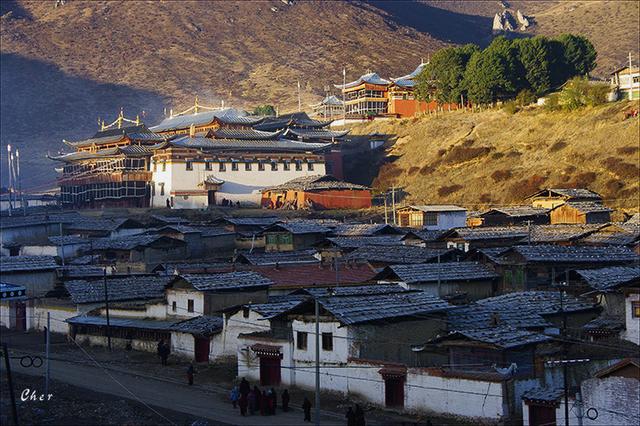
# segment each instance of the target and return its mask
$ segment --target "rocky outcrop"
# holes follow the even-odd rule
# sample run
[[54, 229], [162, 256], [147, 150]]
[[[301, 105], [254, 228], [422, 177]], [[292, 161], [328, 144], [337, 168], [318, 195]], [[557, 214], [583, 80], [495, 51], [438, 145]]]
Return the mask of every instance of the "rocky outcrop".
[[527, 29], [530, 25], [530, 20], [519, 10], [517, 10], [516, 15], [517, 20], [520, 25], [520, 30], [523, 31]]
[[492, 30], [493, 32], [510, 31], [514, 31], [516, 27], [515, 21], [511, 13], [507, 9], [501, 13], [498, 13], [494, 16]]

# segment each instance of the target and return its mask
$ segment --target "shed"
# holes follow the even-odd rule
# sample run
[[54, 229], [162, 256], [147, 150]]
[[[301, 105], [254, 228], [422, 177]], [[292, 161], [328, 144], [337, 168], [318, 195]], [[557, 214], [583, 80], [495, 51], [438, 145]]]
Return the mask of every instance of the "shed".
[[587, 201], [581, 202], [569, 201], [553, 208], [549, 213], [551, 224], [589, 224], [606, 223], [610, 221], [610, 217], [611, 209], [598, 202]]
[[411, 205], [397, 209], [397, 222], [400, 226], [430, 230], [445, 230], [453, 228], [462, 227], [466, 226], [466, 216], [467, 210], [461, 207], [453, 205]]
[[290, 251], [306, 249], [323, 240], [330, 232], [331, 228], [317, 221], [305, 220], [300, 220], [274, 224], [263, 231], [265, 238], [265, 251]]
[[579, 202], [585, 201], [594, 202], [602, 202], [602, 198], [600, 194], [585, 188], [548, 188], [539, 191], [525, 198], [534, 207], [551, 209], [568, 201]]
[[518, 206], [494, 208], [481, 214], [482, 221], [482, 225], [489, 226], [504, 226], [530, 224], [545, 224], [549, 223], [549, 209], [543, 208], [533, 207], [527, 205], [523, 206]]

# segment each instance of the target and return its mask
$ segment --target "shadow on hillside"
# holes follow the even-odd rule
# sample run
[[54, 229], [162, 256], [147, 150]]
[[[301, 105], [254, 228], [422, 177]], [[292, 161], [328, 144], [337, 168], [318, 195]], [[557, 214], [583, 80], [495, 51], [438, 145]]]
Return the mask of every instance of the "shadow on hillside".
[[427, 33], [440, 40], [457, 44], [472, 43], [484, 46], [490, 42], [491, 38], [492, 18], [475, 15], [468, 15], [437, 8], [426, 4], [410, 1], [382, 1], [370, 0], [369, 4], [388, 13], [395, 24], [411, 27], [420, 32]]
[[0, 0], [0, 16], [4, 16], [5, 14], [10, 13], [12, 18], [23, 19], [30, 19], [32, 18], [31, 14], [20, 5], [17, 0]]
[[[12, 54], [1, 54], [0, 59], [0, 125], [2, 130], [0, 134], [1, 152], [6, 154], [6, 145], [10, 143], [20, 149], [23, 187], [43, 189], [47, 183], [52, 188], [55, 176], [54, 167], [61, 165], [46, 158], [47, 153], [55, 154], [63, 147], [62, 139], [75, 140], [92, 136], [97, 131], [97, 121], [99, 117], [108, 122], [113, 122], [122, 106], [125, 116], [134, 118], [138, 113], [143, 121], [153, 125], [161, 116], [163, 108], [163, 98], [158, 94], [118, 84], [104, 84], [64, 73], [54, 65]], [[8, 177], [7, 167], [2, 167], [1, 182], [6, 185]]]

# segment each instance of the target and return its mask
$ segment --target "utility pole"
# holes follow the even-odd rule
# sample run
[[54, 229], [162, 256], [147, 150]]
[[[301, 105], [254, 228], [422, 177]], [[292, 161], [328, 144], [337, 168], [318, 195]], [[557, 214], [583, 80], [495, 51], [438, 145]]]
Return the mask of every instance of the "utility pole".
[[12, 178], [11, 157], [11, 146], [9, 143], [7, 146], [7, 158], [8, 164], [9, 178], [8, 199], [9, 199], [8, 210], [9, 216], [12, 216], [12, 193], [11, 195], [12, 189]]
[[45, 395], [49, 394], [50, 367], [50, 313], [48, 310], [47, 315], [46, 340], [46, 360], [45, 381]]
[[60, 254], [62, 266], [66, 266], [65, 265], [64, 244], [62, 239], [63, 235], [63, 231], [62, 222], [60, 222], [59, 225], [60, 246]]
[[441, 268], [440, 264], [441, 262], [441, 258], [440, 254], [438, 254], [437, 259], [438, 268], [437, 279], [437, 287], [438, 297], [441, 297]]
[[343, 66], [343, 84], [342, 91], [343, 111], [343, 125], [347, 126], [346, 125], [346, 109], [345, 96], [346, 76], [346, 68], [347, 67]]
[[13, 385], [12, 381], [11, 368], [8, 348], [5, 342], [2, 346], [3, 348], [3, 352], [5, 360], [5, 365], [7, 372], [7, 379], [9, 390], [11, 402], [12, 411], [12, 415], [13, 421], [15, 426], [18, 426], [18, 418], [15, 397]]
[[395, 186], [392, 186], [392, 207], [393, 221], [394, 225], [397, 225], [396, 215], [395, 204]]
[[[561, 334], [563, 351], [563, 361], [567, 360], [566, 341], [566, 336], [567, 316], [564, 308], [563, 293], [562, 287], [559, 287], [560, 291], [560, 312], [562, 316], [562, 327]], [[568, 394], [569, 383], [568, 382], [568, 362], [563, 362], [562, 369], [563, 367], [563, 376], [564, 398], [564, 406], [565, 426], [569, 426], [569, 417]], [[569, 286], [569, 269], [565, 273], [566, 280], [565, 285]]]
[[106, 333], [107, 331], [108, 348], [110, 352], [112, 348], [111, 343], [110, 323], [109, 306], [108, 300], [107, 283], [107, 274], [106, 265], [104, 268], [103, 281], [105, 301], [106, 316], [107, 322]]
[[384, 210], [385, 224], [388, 224], [388, 220], [387, 203], [387, 199], [388, 191], [385, 190], [384, 195]]
[[527, 243], [529, 246], [531, 243], [531, 220], [528, 220], [527, 223], [528, 238]]
[[18, 188], [18, 192], [20, 196], [21, 204], [23, 212], [23, 216], [26, 216], [26, 208], [25, 199], [24, 195], [22, 191], [20, 167], [20, 158], [19, 151], [16, 147], [16, 164], [17, 172]]
[[629, 65], [629, 77], [630, 85], [629, 96], [629, 100], [633, 100], [633, 86], [634, 84], [632, 74], [632, 55], [630, 51], [628, 55]]
[[320, 425], [320, 349], [319, 326], [319, 305], [318, 296], [314, 296], [315, 308], [315, 424], [318, 426]]
[[301, 87], [299, 79], [297, 83], [298, 93], [298, 112], [301, 112]]

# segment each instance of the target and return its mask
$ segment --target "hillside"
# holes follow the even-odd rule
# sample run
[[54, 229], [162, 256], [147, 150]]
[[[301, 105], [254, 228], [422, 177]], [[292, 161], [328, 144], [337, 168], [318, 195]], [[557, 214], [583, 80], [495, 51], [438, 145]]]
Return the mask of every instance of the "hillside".
[[524, 197], [543, 187], [588, 187], [602, 194], [609, 204], [616, 207], [637, 208], [640, 195], [640, 127], [637, 119], [624, 119], [622, 112], [631, 106], [630, 101], [572, 112], [548, 112], [534, 108], [511, 115], [499, 109], [477, 113], [463, 112], [449, 112], [422, 118], [373, 122], [353, 127], [353, 134], [383, 133], [398, 136], [388, 150], [378, 176], [372, 185], [383, 191], [392, 186], [401, 187], [406, 195], [405, 202], [420, 203], [456, 203], [475, 208], [482, 206], [520, 203]]
[[[406, 74], [422, 59], [444, 45], [473, 42], [484, 45], [490, 41], [492, 16], [502, 9], [500, 1], [329, 2], [265, 0], [260, 2], [204, 1], [93, 1], [71, 0], [56, 8], [53, 1], [1, 0], [0, 61], [2, 83], [0, 116], [2, 153], [9, 142], [21, 147], [27, 187], [38, 190], [52, 185], [53, 164], [44, 157], [47, 151], [54, 153], [62, 148], [61, 140], [83, 137], [95, 131], [98, 117], [111, 121], [122, 106], [129, 117], [139, 114], [150, 125], [161, 119], [163, 108], [181, 110], [191, 105], [196, 94], [204, 104], [225, 104], [246, 108], [265, 103], [277, 105], [282, 113], [297, 108], [297, 84], [300, 80], [303, 107], [320, 99], [326, 87], [341, 80], [343, 65], [350, 80], [371, 68], [384, 77]], [[554, 2], [514, 1], [510, 6], [534, 15], [537, 22], [531, 33], [577, 32], [591, 37], [599, 50], [599, 70], [606, 70], [625, 60], [626, 54], [638, 41], [638, 2]], [[3, 167], [2, 182], [7, 177]]]

